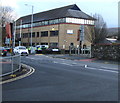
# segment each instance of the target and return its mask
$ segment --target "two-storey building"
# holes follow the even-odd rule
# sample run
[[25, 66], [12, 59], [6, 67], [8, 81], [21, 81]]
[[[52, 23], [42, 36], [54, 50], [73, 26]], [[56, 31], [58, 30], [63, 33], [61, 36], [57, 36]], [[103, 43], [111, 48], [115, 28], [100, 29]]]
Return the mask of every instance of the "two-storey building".
[[[94, 27], [94, 23], [95, 19], [82, 11], [80, 9], [76, 4], [72, 5], [71, 5], [46, 11], [34, 14], [33, 15], [33, 20], [32, 45], [41, 45], [43, 44], [51, 46], [56, 46], [60, 48], [60, 49], [64, 49], [68, 50], [70, 45], [77, 47], [81, 45], [82, 46], [89, 46], [91, 45], [92, 31]], [[17, 26], [15, 27], [17, 28], [16, 37], [19, 38], [21, 31], [21, 41], [22, 45], [26, 46], [30, 46], [31, 38], [31, 15], [27, 15], [20, 18], [16, 21]], [[22, 20], [22, 25], [21, 23]]]

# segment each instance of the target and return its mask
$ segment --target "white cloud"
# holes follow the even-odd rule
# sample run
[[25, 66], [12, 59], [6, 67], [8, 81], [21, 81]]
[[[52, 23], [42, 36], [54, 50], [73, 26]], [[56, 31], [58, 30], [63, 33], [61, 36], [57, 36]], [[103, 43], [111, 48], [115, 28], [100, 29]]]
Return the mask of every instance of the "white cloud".
[[18, 7], [17, 2], [17, 0], [0, 0], [1, 5], [4, 6], [9, 6], [13, 8], [17, 8]]

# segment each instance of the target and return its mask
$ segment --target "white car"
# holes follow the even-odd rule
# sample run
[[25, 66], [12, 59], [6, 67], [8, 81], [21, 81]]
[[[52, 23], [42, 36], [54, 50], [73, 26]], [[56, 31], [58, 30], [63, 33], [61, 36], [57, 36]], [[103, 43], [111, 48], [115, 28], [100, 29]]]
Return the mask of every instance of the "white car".
[[27, 55], [28, 57], [29, 51], [28, 53], [28, 48], [27, 50], [25, 46], [18, 46], [14, 48], [14, 51], [13, 49], [14, 54]]

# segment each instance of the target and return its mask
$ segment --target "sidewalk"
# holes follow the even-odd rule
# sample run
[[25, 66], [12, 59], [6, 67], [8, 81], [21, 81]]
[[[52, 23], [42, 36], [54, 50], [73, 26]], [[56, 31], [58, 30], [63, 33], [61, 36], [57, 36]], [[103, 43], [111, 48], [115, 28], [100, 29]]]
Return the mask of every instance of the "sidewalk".
[[109, 64], [113, 64], [120, 65], [120, 63], [117, 62], [119, 61], [105, 60], [100, 60], [96, 58], [91, 58], [80, 55], [76, 55], [62, 54], [57, 54], [59, 55], [55, 54], [50, 54], [49, 56], [53, 57], [54, 58], [58, 58], [67, 59], [80, 61], [93, 62], [100, 63]]
[[13, 81], [21, 79], [30, 75], [33, 73], [34, 73], [35, 70], [33, 70], [35, 69], [27, 65], [23, 64], [22, 63], [21, 69], [17, 71], [12, 74], [10, 74], [0, 77], [0, 84], [8, 83]]

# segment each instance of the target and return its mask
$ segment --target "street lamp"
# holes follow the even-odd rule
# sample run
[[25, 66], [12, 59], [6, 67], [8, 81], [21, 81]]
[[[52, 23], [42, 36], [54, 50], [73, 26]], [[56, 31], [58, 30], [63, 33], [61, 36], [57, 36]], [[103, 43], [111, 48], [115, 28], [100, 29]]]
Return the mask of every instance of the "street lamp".
[[32, 38], [33, 26], [33, 10], [34, 6], [32, 5], [24, 4], [27, 6], [31, 6], [32, 7], [32, 11], [31, 20], [31, 42], [30, 43], [32, 47]]

